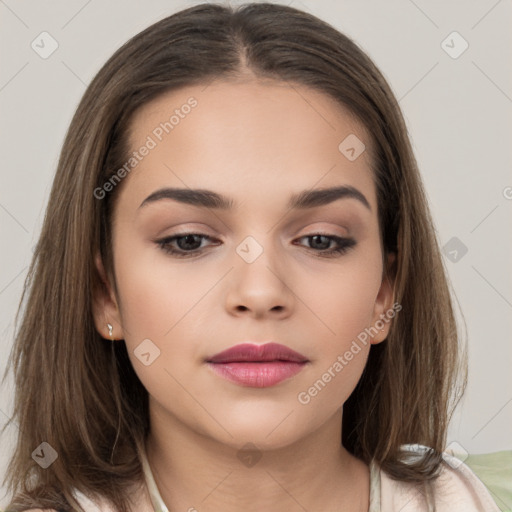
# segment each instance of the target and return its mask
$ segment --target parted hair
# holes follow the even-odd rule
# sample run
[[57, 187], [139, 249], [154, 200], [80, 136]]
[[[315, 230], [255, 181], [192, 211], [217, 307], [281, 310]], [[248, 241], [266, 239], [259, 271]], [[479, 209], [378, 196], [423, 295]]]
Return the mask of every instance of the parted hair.
[[[249, 70], [257, 77], [309, 87], [334, 99], [358, 119], [372, 138], [371, 170], [377, 192], [379, 223], [384, 253], [397, 255], [385, 272], [394, 282], [394, 300], [402, 306], [384, 342], [372, 346], [360, 382], [344, 405], [341, 441], [347, 450], [368, 464], [373, 460], [395, 479], [426, 484], [439, 475], [449, 420], [466, 387], [467, 359], [454, 313], [454, 302], [417, 164], [400, 107], [385, 78], [364, 51], [348, 37], [317, 17], [292, 7], [269, 3], [249, 3], [237, 7], [207, 3], [190, 7], [158, 21], [130, 39], [112, 55], [89, 84], [73, 116], [61, 152], [40, 235], [25, 282], [16, 319], [14, 342], [4, 380], [12, 369], [15, 385], [14, 410], [5, 428], [14, 421], [19, 431], [4, 483], [12, 496], [8, 511], [18, 512], [32, 507], [81, 510], [73, 495], [74, 490], [106, 498], [121, 512], [130, 511], [128, 490], [143, 478], [141, 455], [149, 429], [148, 394], [131, 365], [124, 342], [108, 343], [95, 329], [92, 304], [95, 291], [104, 286], [93, 258], [99, 253], [115, 291], [112, 248], [112, 210], [122, 184], [100, 200], [93, 194], [127, 161], [130, 124], [137, 109], [167, 92], [216, 80], [237, 79]], [[58, 453], [58, 458], [44, 470], [30, 455], [44, 441]], [[424, 444], [432, 449], [409, 460], [400, 447], [404, 444]]]

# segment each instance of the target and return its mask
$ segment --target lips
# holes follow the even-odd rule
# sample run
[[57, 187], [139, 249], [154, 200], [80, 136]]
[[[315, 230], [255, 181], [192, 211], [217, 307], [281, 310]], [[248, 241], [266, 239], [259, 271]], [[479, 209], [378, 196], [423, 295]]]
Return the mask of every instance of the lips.
[[286, 361], [298, 363], [308, 362], [307, 358], [298, 352], [294, 351], [283, 345], [276, 343], [268, 343], [261, 345], [245, 343], [236, 345], [213, 356], [206, 362], [217, 363], [246, 362], [259, 362]]
[[261, 388], [273, 386], [298, 374], [309, 361], [305, 356], [283, 345], [275, 343], [269, 343], [262, 345], [243, 343], [221, 352], [210, 358], [206, 362], [216, 375], [241, 386]]

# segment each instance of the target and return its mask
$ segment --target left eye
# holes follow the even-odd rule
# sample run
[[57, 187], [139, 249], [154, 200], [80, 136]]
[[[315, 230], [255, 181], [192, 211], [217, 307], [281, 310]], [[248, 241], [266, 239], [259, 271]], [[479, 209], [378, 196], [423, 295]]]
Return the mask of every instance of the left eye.
[[[155, 241], [160, 248], [165, 252], [179, 258], [183, 258], [195, 256], [202, 253], [206, 247], [201, 245], [203, 240], [216, 241], [211, 236], [198, 233], [181, 233]], [[317, 256], [324, 257], [334, 256], [338, 254], [343, 254], [356, 244], [355, 239], [340, 237], [335, 235], [315, 234], [299, 237], [297, 240], [309, 239], [310, 243], [308, 248], [317, 253]], [[329, 247], [333, 242], [335, 247]], [[213, 244], [218, 245], [219, 241]]]
[[[298, 239], [301, 240], [305, 238], [311, 240], [310, 245], [310, 249], [318, 249], [318, 256], [325, 257], [334, 256], [338, 254], [343, 254], [355, 245], [356, 241], [352, 238], [345, 238], [334, 235], [316, 234], [308, 235]], [[332, 242], [336, 243], [334, 247], [329, 248], [329, 246]]]

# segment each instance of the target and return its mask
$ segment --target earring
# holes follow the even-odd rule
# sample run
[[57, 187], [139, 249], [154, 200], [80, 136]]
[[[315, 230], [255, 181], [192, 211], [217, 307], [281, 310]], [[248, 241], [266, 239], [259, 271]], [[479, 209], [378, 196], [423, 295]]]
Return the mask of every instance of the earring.
[[113, 340], [114, 342], [113, 337], [113, 326], [109, 323], [107, 323], [108, 330], [109, 332], [109, 336], [112, 342]]

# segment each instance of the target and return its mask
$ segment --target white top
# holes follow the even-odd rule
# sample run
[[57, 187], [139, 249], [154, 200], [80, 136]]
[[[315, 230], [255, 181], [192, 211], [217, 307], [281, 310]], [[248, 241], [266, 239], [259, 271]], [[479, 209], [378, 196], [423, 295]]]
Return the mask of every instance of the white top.
[[[437, 479], [433, 481], [435, 501], [435, 510], [432, 504], [428, 505], [426, 496], [413, 484], [394, 480], [373, 462], [370, 465], [370, 501], [369, 512], [501, 512], [487, 489], [470, 468], [456, 457], [444, 452], [441, 474]], [[154, 512], [170, 512], [162, 499], [146, 456], [143, 454], [142, 465]], [[111, 508], [104, 504], [97, 505], [81, 493], [76, 492], [77, 499], [87, 512], [114, 512]], [[429, 449], [421, 445], [403, 445], [409, 450], [420, 452]]]

